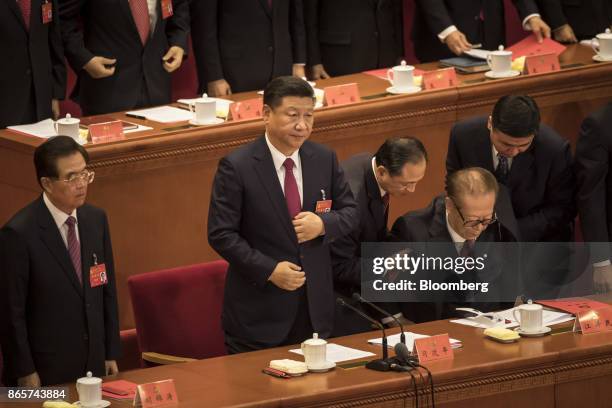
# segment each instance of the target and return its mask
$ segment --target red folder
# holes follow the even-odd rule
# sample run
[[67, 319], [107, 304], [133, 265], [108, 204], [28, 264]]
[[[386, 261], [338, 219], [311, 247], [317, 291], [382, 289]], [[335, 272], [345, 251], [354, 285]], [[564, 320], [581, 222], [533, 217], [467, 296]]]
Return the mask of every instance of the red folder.
[[506, 49], [513, 52], [513, 60], [520, 57], [525, 56], [537, 55], [554, 53], [558, 56], [565, 51], [566, 47], [554, 40], [545, 38], [542, 43], [538, 43], [536, 38], [534, 35], [530, 35], [512, 46]]

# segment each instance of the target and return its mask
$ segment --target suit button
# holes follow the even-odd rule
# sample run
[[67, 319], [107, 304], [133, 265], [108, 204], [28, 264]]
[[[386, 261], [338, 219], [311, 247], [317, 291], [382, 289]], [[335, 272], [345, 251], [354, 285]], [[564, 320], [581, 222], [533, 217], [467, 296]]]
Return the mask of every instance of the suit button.
[[86, 303], [86, 308], [89, 308], [90, 307], [90, 303]]
[[273, 46], [269, 46], [268, 49], [268, 50], [271, 54], [274, 50], [274, 47]]
[[480, 18], [480, 16], [476, 15], [475, 17], [474, 15], [474, 20], [479, 20]]
[[88, 341], [89, 337], [88, 334], [84, 334], [83, 336], [83, 340], [86, 341]]
[[374, 37], [378, 37], [379, 35], [380, 34], [376, 31], [372, 34], [374, 34]]
[[27, 75], [25, 76], [30, 76], [32, 75], [32, 71], [31, 69], [27, 69], [25, 73]]

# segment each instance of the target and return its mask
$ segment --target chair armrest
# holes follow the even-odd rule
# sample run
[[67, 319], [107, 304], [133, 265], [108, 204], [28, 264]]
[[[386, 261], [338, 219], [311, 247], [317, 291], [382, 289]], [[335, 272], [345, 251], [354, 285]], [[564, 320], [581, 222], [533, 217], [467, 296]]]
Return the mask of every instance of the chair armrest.
[[176, 356], [158, 353], [152, 352], [142, 352], [141, 356], [144, 361], [156, 364], [164, 365], [196, 361], [196, 359], [185, 357]]

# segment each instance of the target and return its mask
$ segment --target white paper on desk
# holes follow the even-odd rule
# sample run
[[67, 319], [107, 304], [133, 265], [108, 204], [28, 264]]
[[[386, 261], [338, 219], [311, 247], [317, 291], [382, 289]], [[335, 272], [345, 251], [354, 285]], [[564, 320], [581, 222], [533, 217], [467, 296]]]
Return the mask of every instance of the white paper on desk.
[[163, 123], [170, 123], [183, 121], [187, 121], [193, 118], [193, 114], [190, 111], [170, 106], [162, 106], [158, 107], [127, 112], [127, 114], [141, 116], [153, 121]]
[[[337, 363], [345, 361], [353, 360], [368, 357], [375, 356], [375, 354], [370, 352], [364, 351], [343, 346], [333, 343], [328, 343], [327, 345], [326, 356], [327, 360]], [[296, 354], [303, 355], [302, 349], [292, 349], [288, 351]]]
[[[417, 339], [430, 337], [432, 336], [419, 334], [411, 332], [405, 332], [406, 344], [407, 349], [411, 352], [414, 348], [414, 340]], [[397, 343], [400, 343], [400, 338], [401, 334], [399, 333], [387, 337], [388, 348], [394, 348]], [[462, 347], [462, 342], [456, 339], [450, 338], [450, 343], [452, 348], [458, 348]], [[382, 338], [377, 338], [368, 340], [368, 343], [378, 345], [382, 345]]]
[[[573, 315], [567, 313], [543, 309], [543, 326], [549, 326], [569, 321], [574, 320]], [[495, 312], [495, 315], [504, 321], [509, 321], [509, 323], [499, 323], [497, 327], [509, 328], [516, 327], [520, 324], [515, 320], [513, 313], [514, 307], [506, 310]], [[479, 328], [487, 328], [487, 326], [478, 323], [468, 318], [452, 320], [450, 322]]]
[[491, 52], [492, 51], [480, 49], [471, 49], [467, 51], [464, 51], [464, 54], [477, 59], [487, 60], [488, 56]]
[[[229, 111], [230, 105], [235, 101], [219, 98], [210, 97], [208, 98], [216, 101], [216, 116], [220, 118], [227, 118]], [[195, 98], [191, 99], [181, 99], [177, 100], [178, 103], [187, 106], [194, 104], [194, 102], [201, 98]]]
[[56, 131], [54, 127], [54, 121], [51, 119], [46, 119], [36, 123], [16, 126], [11, 126], [7, 127], [7, 129], [37, 137], [44, 138], [49, 138], [57, 135]]
[[596, 46], [597, 47], [599, 46], [599, 42], [597, 38], [593, 38], [595, 39], [587, 39], [580, 41], [580, 44], [583, 45], [590, 47]]
[[132, 133], [149, 130], [150, 130], [154, 128], [142, 125], [137, 124], [137, 128], [126, 130], [125, 129], [124, 134]]

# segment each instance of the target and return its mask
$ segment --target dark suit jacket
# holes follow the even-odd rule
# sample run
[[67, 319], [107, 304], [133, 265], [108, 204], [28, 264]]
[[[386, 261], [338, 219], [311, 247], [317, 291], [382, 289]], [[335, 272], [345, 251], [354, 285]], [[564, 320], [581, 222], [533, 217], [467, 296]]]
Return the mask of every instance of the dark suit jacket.
[[[106, 216], [102, 210], [86, 205], [79, 208], [77, 213], [82, 259], [83, 285], [79, 283], [66, 246], [52, 217], [41, 197], [17, 213], [0, 231], [0, 306], [0, 338], [5, 361], [4, 376], [7, 383], [15, 383], [16, 379], [37, 371], [43, 385], [73, 382], [90, 370], [96, 376], [104, 376], [104, 360], [116, 360], [119, 355], [119, 332], [112, 248]], [[90, 288], [89, 273], [95, 253], [99, 264], [105, 263], [108, 277], [108, 284]]]
[[[139, 103], [143, 94], [150, 105], [159, 105], [171, 102], [171, 76], [164, 70], [162, 58], [171, 46], [178, 46], [187, 52], [189, 27], [189, 6], [187, 0], [172, 0], [174, 15], [164, 20], [161, 11], [161, 2], [158, 0], [156, 27], [144, 47], [133, 19], [128, 0], [64, 0], [61, 7], [62, 25], [62, 34], [67, 59], [78, 77], [78, 81], [71, 95], [80, 105], [85, 115], [99, 114], [143, 107]], [[93, 79], [82, 67], [95, 56], [117, 59], [115, 72], [112, 76], [100, 79]]]
[[403, 17], [401, 0], [304, 0], [307, 40], [308, 65], [323, 64], [327, 72], [332, 76], [345, 75], [372, 69], [394, 66], [403, 58]]
[[[569, 143], [561, 138], [552, 128], [542, 124], [530, 148], [513, 159], [507, 183], [514, 211], [518, 222], [522, 240], [526, 242], [544, 241], [559, 242], [572, 240], [572, 225], [575, 214], [574, 194], [575, 184], [570, 147]], [[478, 166], [494, 172], [491, 143], [486, 117], [477, 117], [459, 122], [452, 128], [446, 161], [447, 175], [462, 168]]]
[[269, 6], [268, 0], [197, 0], [192, 3], [192, 33], [193, 47], [197, 65], [200, 88], [205, 90], [208, 82], [221, 79], [227, 80], [234, 92], [250, 91], [264, 88], [272, 78], [292, 74], [292, 63], [306, 63], [305, 39], [302, 0], [272, 0], [272, 10]]
[[[439, 256], [457, 257], [458, 254], [447, 227], [446, 217], [445, 196], [441, 195], [434, 199], [427, 208], [405, 214], [396, 220], [391, 231], [392, 240], [398, 242], [432, 243], [436, 245], [431, 249]], [[507, 193], [504, 188], [501, 188], [495, 206], [498, 222], [490, 226], [480, 234], [476, 242], [476, 250], [490, 242], [516, 242], [519, 236], [518, 228]], [[461, 302], [450, 302], [446, 298], [444, 302], [403, 303], [401, 312], [410, 320], [417, 322], [422, 322], [458, 316], [454, 309], [459, 306], [479, 307], [483, 310], [483, 306], [460, 304]], [[462, 278], [469, 278], [469, 273], [462, 276]], [[449, 243], [448, 247], [444, 247], [443, 243]], [[457, 275], [449, 278], [454, 279]]]
[[[494, 50], [501, 44], [505, 44], [505, 21], [503, 0], [415, 0], [415, 10], [413, 24], [413, 41], [417, 58], [422, 62], [429, 62], [455, 56], [445, 44], [441, 43], [437, 35], [449, 26], [454, 25], [465, 34], [471, 44], [482, 43], [483, 49]], [[522, 21], [528, 15], [539, 12], [533, 0], [512, 0]], [[482, 10], [484, 21], [480, 18]]]
[[214, 181], [208, 220], [208, 237], [210, 245], [229, 262], [223, 309], [223, 325], [226, 332], [232, 336], [272, 347], [284, 341], [293, 325], [298, 306], [299, 291], [286, 291], [269, 282], [268, 278], [279, 262], [287, 261], [300, 265], [306, 276], [306, 290], [312, 327], [324, 338], [330, 335], [333, 324], [334, 298], [329, 244], [352, 231], [356, 226], [357, 211], [355, 202], [336, 159], [335, 153], [324, 146], [306, 141], [300, 149], [303, 180], [303, 211], [315, 211], [316, 201], [321, 199], [321, 189], [325, 190], [327, 198], [333, 200], [332, 212], [321, 215], [325, 228], [325, 235], [302, 244], [298, 244], [272, 158], [264, 137], [237, 149], [221, 160]]
[[605, 243], [594, 245], [593, 262], [609, 259], [611, 255], [609, 244], [612, 240], [612, 177], [610, 173], [610, 164], [612, 160], [612, 104], [608, 104], [587, 117], [582, 124], [576, 148], [576, 171], [578, 187], [578, 194], [577, 201], [584, 241]]
[[16, 125], [51, 117], [51, 99], [63, 99], [65, 94], [66, 76], [60, 30], [57, 3], [53, 1], [53, 21], [47, 24], [42, 24], [42, 8], [43, 0], [32, 0], [31, 7], [30, 29], [27, 31], [20, 7], [15, 0], [0, 0], [0, 37], [2, 41], [2, 48], [6, 59], [0, 67], [0, 129], [12, 125]]
[[612, 25], [612, 3], [608, 0], [537, 0], [539, 8], [545, 21], [554, 29], [566, 24], [570, 25], [578, 39], [591, 39], [597, 34], [603, 32]]

